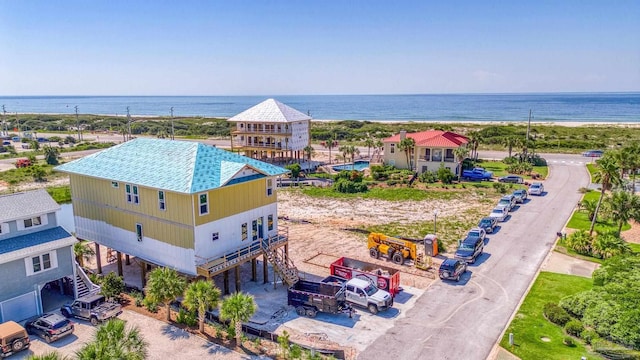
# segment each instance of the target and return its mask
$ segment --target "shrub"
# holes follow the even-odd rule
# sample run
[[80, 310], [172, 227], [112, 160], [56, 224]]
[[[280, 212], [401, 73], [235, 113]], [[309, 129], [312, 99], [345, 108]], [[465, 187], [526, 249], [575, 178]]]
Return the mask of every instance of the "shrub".
[[143, 305], [146, 307], [149, 312], [156, 313], [158, 312], [158, 304], [154, 300], [147, 296], [148, 297], [145, 297], [143, 301]]
[[551, 322], [561, 326], [563, 326], [571, 319], [569, 315], [565, 310], [555, 303], [547, 303], [544, 305], [543, 312], [544, 316]]
[[114, 272], [110, 272], [103, 278], [101, 286], [101, 294], [105, 296], [108, 299], [119, 299], [120, 295], [125, 289], [125, 284], [123, 279]]
[[496, 182], [492, 184], [493, 187], [498, 193], [503, 194], [507, 192], [507, 187], [502, 183]]
[[570, 336], [566, 336], [563, 340], [563, 342], [566, 346], [571, 347], [575, 346], [574, 339]]
[[356, 193], [365, 192], [368, 190], [367, 185], [360, 182], [356, 182], [344, 179], [345, 178], [341, 178], [333, 184], [333, 190], [343, 193]]
[[582, 323], [578, 320], [573, 319], [567, 322], [564, 326], [564, 330], [565, 330], [567, 334], [578, 337], [584, 331], [584, 327]]
[[576, 231], [568, 236], [564, 241], [565, 245], [569, 248], [575, 251], [579, 254], [587, 255], [591, 255], [593, 238], [592, 238], [587, 231]]
[[430, 171], [426, 171], [422, 173], [421, 173], [418, 178], [420, 182], [425, 183], [434, 183], [438, 180], [437, 175], [435, 172]]
[[196, 312], [194, 311], [186, 311], [185, 309], [181, 308], [180, 308], [178, 312], [178, 314], [176, 318], [176, 322], [180, 324], [184, 324], [190, 327], [197, 325], [198, 321], [196, 317]]
[[131, 297], [134, 299], [134, 303], [136, 307], [140, 307], [143, 305], [144, 295], [139, 291], [134, 291], [131, 293]]
[[596, 331], [588, 329], [584, 329], [580, 335], [580, 336], [587, 344], [591, 345], [593, 341], [599, 339], [599, 336]]
[[450, 169], [445, 168], [443, 164], [441, 164], [440, 167], [437, 172], [437, 176], [440, 181], [444, 184], [451, 184], [455, 176]]

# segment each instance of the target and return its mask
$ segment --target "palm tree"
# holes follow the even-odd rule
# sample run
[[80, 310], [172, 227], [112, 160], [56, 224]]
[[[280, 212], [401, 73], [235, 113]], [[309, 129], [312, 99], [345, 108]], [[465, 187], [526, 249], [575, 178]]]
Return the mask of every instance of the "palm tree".
[[593, 176], [595, 182], [601, 184], [601, 191], [589, 231], [589, 235], [592, 235], [599, 210], [606, 191], [613, 185], [620, 183], [619, 170], [616, 162], [611, 156], [605, 153], [605, 155], [596, 161], [596, 170]]
[[59, 155], [59, 149], [51, 146], [49, 145], [44, 145], [43, 148], [44, 155], [46, 163], [50, 165], [56, 165], [60, 162], [58, 161]]
[[624, 148], [623, 147], [623, 151], [627, 151], [629, 155], [629, 162], [628, 169], [630, 173], [631, 177], [631, 193], [634, 194], [635, 192], [635, 182], [636, 174], [640, 168], [640, 143], [634, 142]]
[[453, 150], [453, 152], [455, 157], [458, 163], [458, 168], [457, 172], [458, 176], [458, 181], [460, 181], [460, 179], [462, 171], [462, 163], [464, 159], [468, 157], [469, 153], [469, 149], [465, 146], [461, 146]]
[[569, 248], [575, 251], [580, 254], [586, 255], [591, 254], [592, 249], [591, 249], [593, 238], [585, 231], [576, 231], [567, 237], [564, 244]]
[[379, 150], [378, 154], [378, 158], [381, 158], [380, 153], [381, 152], [384, 150], [384, 143], [382, 140], [382, 139], [377, 138], [374, 142], [374, 147]]
[[409, 168], [409, 170], [413, 170], [413, 168], [410, 157], [410, 153], [412, 153], [415, 146], [415, 140], [412, 138], [405, 138], [400, 141], [398, 148], [400, 151], [404, 151], [406, 156], [407, 164]]
[[204, 280], [198, 280], [189, 284], [184, 294], [184, 298], [182, 304], [188, 309], [192, 311], [196, 310], [198, 312], [199, 326], [199, 331], [204, 334], [204, 324], [206, 313], [209, 310], [217, 306], [220, 298], [220, 291], [212, 282]]
[[90, 261], [91, 257], [95, 255], [95, 251], [84, 241], [79, 241], [73, 245], [73, 250], [76, 261], [80, 267], [84, 267], [84, 261]]
[[473, 131], [468, 134], [469, 143], [468, 143], [471, 148], [472, 152], [473, 150], [471, 157], [475, 160], [477, 160], [478, 155], [477, 151], [480, 143], [483, 139], [482, 134], [478, 131]]
[[629, 193], [625, 191], [616, 191], [608, 199], [610, 210], [610, 216], [613, 221], [618, 223], [618, 233], [620, 233], [624, 224], [630, 220], [634, 220], [640, 223], [640, 197]]
[[338, 148], [338, 150], [342, 153], [343, 161], [346, 164], [348, 158], [347, 156], [349, 152], [349, 146], [347, 145], [343, 145]]
[[597, 200], [593, 199], [594, 200], [585, 199], [580, 202], [580, 207], [584, 209], [588, 214], [588, 218], [591, 222], [593, 220], [598, 202]]
[[96, 332], [92, 341], [84, 345], [81, 349], [76, 352], [76, 357], [80, 360], [110, 360], [114, 359], [135, 360], [144, 360], [147, 356], [147, 350], [148, 344], [144, 340], [137, 327], [131, 327], [128, 329], [125, 327], [126, 323], [122, 320], [116, 318], [110, 320], [99, 327]]
[[252, 295], [246, 294], [241, 292], [237, 292], [229, 296], [224, 299], [220, 308], [220, 317], [224, 320], [230, 320], [235, 327], [236, 345], [240, 346], [242, 335], [242, 322], [247, 322], [257, 310], [257, 306]]
[[338, 143], [335, 138], [335, 135], [332, 135], [328, 140], [323, 143], [323, 146], [329, 150], [329, 163], [330, 165], [332, 160], [331, 153], [332, 148], [335, 148], [338, 144]]
[[513, 136], [509, 136], [502, 139], [502, 145], [506, 147], [508, 151], [508, 157], [512, 157], [512, 152], [514, 147], [517, 147], [522, 145], [522, 143], [518, 137]]
[[371, 159], [370, 158], [370, 152], [371, 148], [375, 146], [375, 142], [373, 138], [369, 137], [367, 137], [364, 141], [364, 146], [368, 147], [367, 148], [367, 158]]
[[607, 259], [614, 256], [630, 252], [630, 249], [627, 243], [614, 231], [606, 231], [608, 232], [599, 233], [593, 241], [592, 246], [592, 252], [594, 256], [603, 259]]
[[164, 267], [160, 267], [153, 269], [150, 273], [146, 288], [146, 292], [149, 297], [156, 302], [165, 304], [167, 315], [166, 320], [170, 322], [170, 305], [177, 297], [182, 295], [186, 287], [186, 280], [178, 274], [176, 270]]
[[307, 160], [310, 162], [312, 157], [315, 152], [313, 147], [311, 145], [307, 145], [303, 150], [304, 154], [307, 156]]

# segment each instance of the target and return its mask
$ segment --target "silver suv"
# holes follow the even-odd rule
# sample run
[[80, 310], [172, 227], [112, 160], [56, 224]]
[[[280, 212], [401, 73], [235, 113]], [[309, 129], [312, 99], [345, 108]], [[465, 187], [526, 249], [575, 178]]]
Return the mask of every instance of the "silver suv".
[[70, 335], [74, 332], [74, 324], [63, 316], [53, 313], [49, 313], [41, 316], [41, 317], [30, 320], [26, 322], [25, 327], [28, 333], [36, 335], [44, 339], [48, 344], [63, 337]]

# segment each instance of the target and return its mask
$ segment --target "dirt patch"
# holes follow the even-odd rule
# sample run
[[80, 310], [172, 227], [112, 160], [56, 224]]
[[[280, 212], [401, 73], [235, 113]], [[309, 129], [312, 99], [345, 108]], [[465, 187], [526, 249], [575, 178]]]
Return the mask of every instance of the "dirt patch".
[[630, 222], [631, 226], [631, 229], [622, 232], [621, 235], [627, 242], [634, 243], [640, 243], [640, 223], [633, 221]]

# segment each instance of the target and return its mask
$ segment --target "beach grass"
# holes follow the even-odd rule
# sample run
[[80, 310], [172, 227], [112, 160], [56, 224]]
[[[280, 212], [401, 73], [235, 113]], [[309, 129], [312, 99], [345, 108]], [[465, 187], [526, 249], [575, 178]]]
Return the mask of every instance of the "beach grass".
[[[563, 340], [566, 336], [562, 328], [546, 320], [543, 315], [543, 305], [549, 302], [557, 303], [561, 298], [588, 290], [592, 287], [592, 279], [583, 277], [546, 272], [541, 272], [538, 276], [533, 285], [501, 340], [500, 345], [523, 360], [553, 359], [580, 359], [583, 355], [588, 359], [600, 359], [600, 357], [588, 351], [580, 341], [576, 341], [574, 346], [563, 345]], [[514, 334], [514, 346], [509, 345], [509, 333]]]

